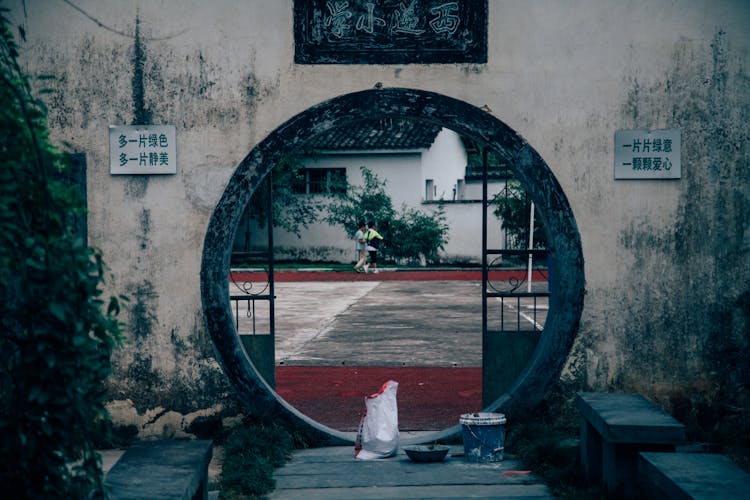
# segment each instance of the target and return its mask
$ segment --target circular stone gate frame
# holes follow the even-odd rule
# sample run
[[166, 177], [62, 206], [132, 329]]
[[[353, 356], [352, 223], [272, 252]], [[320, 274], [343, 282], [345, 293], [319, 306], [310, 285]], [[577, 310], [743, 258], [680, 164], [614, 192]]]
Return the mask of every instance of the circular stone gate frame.
[[[204, 317], [220, 363], [242, 402], [253, 413], [263, 415], [282, 415], [307, 425], [327, 436], [331, 443], [352, 443], [350, 435], [323, 425], [302, 414], [275, 393], [245, 355], [235, 328], [229, 300], [229, 277], [231, 252], [235, 233], [246, 206], [265, 177], [282, 159], [301, 147], [315, 136], [336, 127], [349, 126], [362, 121], [399, 119], [403, 118], [441, 125], [472, 139], [508, 161], [538, 208], [544, 214], [550, 253], [549, 271], [555, 280], [544, 330], [526, 367], [504, 394], [484, 410], [507, 413], [517, 419], [542, 400], [558, 378], [572, 346], [583, 308], [584, 284], [583, 258], [580, 237], [571, 208], [559, 184], [549, 168], [539, 155], [522, 137], [492, 115], [468, 103], [436, 93], [405, 88], [385, 88], [346, 94], [318, 104], [291, 118], [258, 144], [237, 167], [211, 217], [204, 242], [201, 273], [201, 292]], [[445, 430], [402, 442], [428, 442], [458, 435], [461, 426], [457, 425]]]

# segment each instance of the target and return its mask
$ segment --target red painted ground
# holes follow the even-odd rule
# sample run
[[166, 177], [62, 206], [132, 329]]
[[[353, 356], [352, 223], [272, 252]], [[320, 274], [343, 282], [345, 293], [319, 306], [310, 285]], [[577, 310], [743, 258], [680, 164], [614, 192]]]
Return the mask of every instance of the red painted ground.
[[399, 430], [442, 430], [457, 424], [461, 413], [481, 411], [481, 368], [391, 367], [327, 367], [305, 366], [278, 366], [276, 370], [276, 389], [278, 394], [300, 411], [320, 423], [342, 431], [356, 431], [364, 405], [364, 397], [375, 392], [389, 379], [399, 382], [398, 396]]

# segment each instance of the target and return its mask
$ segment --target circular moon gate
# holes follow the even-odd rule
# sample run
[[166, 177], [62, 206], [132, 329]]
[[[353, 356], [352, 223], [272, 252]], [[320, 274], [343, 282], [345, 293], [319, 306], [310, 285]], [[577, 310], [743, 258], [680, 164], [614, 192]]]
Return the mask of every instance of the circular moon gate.
[[[362, 121], [402, 118], [438, 124], [470, 138], [507, 160], [538, 208], [544, 214], [550, 253], [549, 271], [555, 278], [555, 290], [550, 297], [549, 308], [544, 330], [526, 367], [504, 394], [484, 410], [510, 413], [517, 418], [540, 401], [557, 379], [572, 346], [583, 307], [584, 285], [583, 258], [580, 237], [572, 211], [560, 186], [549, 168], [539, 155], [524, 139], [498, 119], [476, 107], [462, 101], [435, 93], [412, 89], [389, 88], [380, 90], [367, 90], [337, 97], [305, 110], [279, 127], [253, 149], [237, 167], [211, 217], [204, 242], [201, 273], [201, 293], [205, 320], [220, 363], [242, 402], [255, 414], [280, 414], [297, 420], [328, 436], [331, 443], [352, 442], [348, 435], [314, 421], [291, 406], [275, 393], [244, 354], [235, 328], [229, 301], [229, 268], [234, 235], [246, 205], [267, 174], [285, 157], [303, 145], [310, 139], [335, 127], [347, 126]], [[459, 434], [460, 426], [450, 428], [407, 442], [428, 442]]]

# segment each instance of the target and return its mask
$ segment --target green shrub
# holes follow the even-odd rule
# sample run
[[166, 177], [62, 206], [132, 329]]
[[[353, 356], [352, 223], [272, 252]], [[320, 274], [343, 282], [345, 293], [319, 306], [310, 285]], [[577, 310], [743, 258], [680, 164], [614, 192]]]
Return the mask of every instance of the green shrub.
[[292, 435], [282, 425], [249, 419], [245, 419], [242, 424], [229, 430], [224, 447], [224, 457], [221, 478], [221, 490], [223, 498], [236, 498], [246, 496], [260, 496], [272, 491], [275, 485], [273, 478], [273, 468], [283, 466], [294, 447]]
[[4, 12], [0, 12], [0, 204], [0, 433], [0, 479], [5, 497], [12, 498], [81, 498], [96, 490], [101, 497], [103, 477], [100, 460], [93, 443], [107, 418], [104, 381], [110, 373], [110, 353], [119, 341], [118, 302], [115, 298], [105, 304], [99, 288], [104, 278], [104, 265], [101, 255], [88, 247], [84, 239], [75, 233], [73, 221], [85, 210], [76, 190], [57, 180], [69, 174], [69, 163], [49, 142], [44, 104], [32, 97], [30, 83], [17, 64], [18, 51]]
[[284, 465], [294, 449], [299, 449], [324, 445], [325, 436], [311, 429], [283, 419], [270, 417], [264, 418], [249, 416], [239, 425], [227, 430], [223, 441], [224, 447], [224, 456], [220, 483], [222, 499], [260, 498], [274, 489], [273, 469]]
[[378, 231], [384, 238], [384, 243], [379, 250], [379, 254], [383, 259], [395, 261], [419, 262], [423, 259], [431, 263], [438, 259], [438, 251], [443, 249], [448, 240], [449, 229], [443, 206], [439, 204], [436, 211], [432, 213], [404, 206], [397, 212], [393, 207], [391, 198], [385, 189], [386, 182], [380, 180], [378, 176], [366, 167], [360, 167], [364, 181], [362, 186], [348, 186], [346, 193], [331, 201], [328, 207], [326, 221], [330, 224], [339, 226], [351, 236], [360, 221], [376, 221]]
[[433, 214], [404, 206], [401, 211], [396, 214], [392, 220], [386, 222], [383, 230], [388, 239], [384, 247], [385, 257], [412, 263], [420, 262], [422, 258], [428, 263], [433, 263], [439, 261], [439, 250], [443, 250], [448, 240], [447, 235], [449, 229], [443, 205], [441, 203]]

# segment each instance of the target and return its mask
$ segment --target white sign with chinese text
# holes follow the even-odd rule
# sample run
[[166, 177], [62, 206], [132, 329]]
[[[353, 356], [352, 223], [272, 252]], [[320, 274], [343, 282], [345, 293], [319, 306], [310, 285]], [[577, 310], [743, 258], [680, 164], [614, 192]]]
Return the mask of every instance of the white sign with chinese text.
[[681, 141], [680, 130], [671, 129], [663, 130], [619, 130], [615, 132], [614, 173], [614, 179], [679, 179], [681, 175]]
[[176, 174], [176, 130], [174, 125], [135, 125], [131, 126], [109, 126], [110, 161], [110, 174]]

